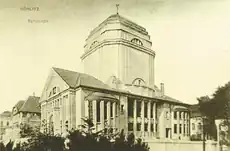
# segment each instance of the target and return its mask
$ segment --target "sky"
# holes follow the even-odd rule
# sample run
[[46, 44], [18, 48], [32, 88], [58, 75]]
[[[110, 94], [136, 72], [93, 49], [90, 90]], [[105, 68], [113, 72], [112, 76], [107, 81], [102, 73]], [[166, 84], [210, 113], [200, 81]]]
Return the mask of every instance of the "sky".
[[[109, 16], [116, 13], [116, 3], [120, 4], [119, 10], [119, 14], [129, 19], [146, 28], [151, 37], [152, 43], [152, 49], [156, 52], [155, 65], [155, 73], [156, 85], [159, 85], [162, 81], [165, 85], [165, 93], [170, 96], [186, 103], [192, 104], [197, 103], [196, 97], [207, 95], [212, 95], [216, 88], [230, 81], [230, 0], [126, 0], [80, 0], [22, 0], [17, 2], [12, 0], [0, 0], [0, 89], [0, 113], [6, 110], [11, 110], [14, 105], [20, 100], [24, 100], [30, 95], [34, 93], [39, 97], [52, 66], [82, 72], [82, 67], [80, 56], [83, 54], [85, 41], [90, 31], [94, 28]], [[20, 9], [24, 7], [38, 7], [39, 11], [27, 11]], [[34, 23], [28, 22], [28, 19], [35, 20], [46, 20], [46, 23]]]

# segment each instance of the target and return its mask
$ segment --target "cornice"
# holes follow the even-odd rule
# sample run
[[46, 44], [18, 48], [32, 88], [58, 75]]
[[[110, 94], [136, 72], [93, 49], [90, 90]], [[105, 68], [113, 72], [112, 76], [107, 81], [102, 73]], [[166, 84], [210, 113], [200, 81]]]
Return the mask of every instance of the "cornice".
[[104, 22], [102, 22], [99, 26], [92, 30], [86, 40], [86, 41], [93, 35], [104, 27], [109, 24], [119, 24], [124, 25], [124, 26], [134, 30], [139, 33], [146, 35], [148, 35], [148, 33], [145, 28], [138, 25], [129, 21], [113, 20], [107, 20]]
[[135, 49], [141, 51], [145, 53], [147, 53], [155, 57], [155, 52], [152, 50], [148, 48], [141, 46], [140, 46], [129, 41], [124, 39], [118, 38], [120, 39], [113, 39], [105, 40], [99, 43], [100, 44], [95, 47], [84, 53], [81, 57], [82, 60], [86, 57], [94, 52], [98, 49], [106, 45], [124, 45]]

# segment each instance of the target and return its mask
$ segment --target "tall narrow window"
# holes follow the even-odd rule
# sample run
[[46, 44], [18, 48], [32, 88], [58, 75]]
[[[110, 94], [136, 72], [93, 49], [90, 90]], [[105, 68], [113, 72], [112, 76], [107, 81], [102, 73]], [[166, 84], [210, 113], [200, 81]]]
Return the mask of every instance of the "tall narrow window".
[[154, 130], [154, 124], [152, 122], [150, 127], [151, 131], [152, 133]]
[[182, 124], [179, 124], [179, 134], [183, 133], [182, 132]]
[[137, 114], [137, 117], [141, 117], [141, 101], [137, 101], [136, 105], [137, 104], [136, 110]]
[[53, 89], [53, 95], [55, 95], [57, 90], [55, 86]]
[[141, 131], [141, 123], [137, 123], [137, 131]]
[[100, 101], [97, 101], [96, 106], [97, 112], [96, 110], [97, 114], [97, 122], [100, 122], [101, 121], [100, 116]]
[[128, 115], [129, 117], [133, 117], [134, 101], [134, 99], [130, 98], [128, 98]]
[[107, 119], [107, 102], [105, 102], [104, 105], [104, 119]]
[[174, 119], [177, 119], [177, 113], [178, 112], [174, 111]]
[[181, 113], [183, 112], [179, 112], [179, 119], [183, 119], [182, 118], [181, 114], [182, 115]]
[[153, 118], [153, 105], [154, 105], [151, 101], [150, 106], [150, 117]]
[[111, 102], [110, 109], [110, 117], [113, 117], [113, 102]]
[[133, 123], [128, 123], [128, 131], [133, 131]]
[[93, 107], [92, 103], [93, 105], [92, 101], [89, 101], [89, 105], [88, 103], [89, 107], [88, 114], [89, 114], [89, 118], [92, 119], [93, 119]]
[[174, 133], [177, 134], [177, 124], [174, 124]]
[[144, 117], [147, 118], [148, 114], [147, 116], [148, 112], [148, 102], [144, 102]]
[[145, 123], [144, 126], [144, 131], [148, 131], [148, 123]]

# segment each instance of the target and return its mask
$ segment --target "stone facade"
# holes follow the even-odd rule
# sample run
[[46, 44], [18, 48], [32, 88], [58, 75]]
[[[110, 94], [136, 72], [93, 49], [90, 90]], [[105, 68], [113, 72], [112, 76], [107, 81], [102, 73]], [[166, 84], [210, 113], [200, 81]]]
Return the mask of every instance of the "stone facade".
[[82, 73], [56, 68], [52, 68], [46, 82], [40, 99], [41, 109], [41, 118], [46, 124], [43, 129], [49, 128], [55, 133], [59, 133], [63, 134], [69, 129], [76, 128], [83, 123], [81, 117], [87, 117], [92, 119], [95, 126], [96, 131], [100, 130], [106, 127], [111, 127], [115, 130], [119, 130], [123, 129], [127, 133], [133, 133], [139, 137], [155, 139], [157, 138], [166, 139], [189, 139], [189, 113], [187, 108], [189, 105], [183, 103], [166, 95], [164, 91], [164, 83], [161, 84], [160, 89], [155, 85], [154, 70], [154, 66], [155, 52], [151, 49], [152, 43], [146, 29], [127, 19], [117, 14], [109, 17], [91, 32], [86, 40], [85, 51], [81, 58], [84, 66], [84, 73]]

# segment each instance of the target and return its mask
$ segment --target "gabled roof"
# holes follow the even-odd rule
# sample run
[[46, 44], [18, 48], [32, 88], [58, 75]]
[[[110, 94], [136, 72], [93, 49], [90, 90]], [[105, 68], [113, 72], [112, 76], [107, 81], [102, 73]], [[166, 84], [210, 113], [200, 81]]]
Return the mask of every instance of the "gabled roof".
[[[119, 92], [128, 93], [130, 94], [130, 92], [122, 90], [112, 88], [108, 85], [104, 83], [98, 79], [90, 75], [83, 73], [81, 73], [73, 71], [62, 69], [54, 67], [53, 66], [53, 70], [67, 83], [70, 88], [77, 88], [81, 86], [89, 87], [93, 88], [106, 90]], [[187, 104], [185, 103], [184, 103], [171, 97], [164, 95], [165, 96], [157, 97], [159, 96], [153, 97], [151, 98], [155, 98], [158, 99], [165, 101], [177, 103], [182, 104]]]
[[25, 103], [23, 105], [20, 109], [19, 111], [24, 112], [38, 113], [42, 112], [40, 111], [39, 102], [39, 97], [33, 96], [29, 96]]
[[54, 68], [53, 66], [54, 71], [68, 84], [71, 88], [76, 88], [80, 86], [83, 86], [97, 88], [106, 89], [110, 90], [111, 88], [106, 84], [94, 77], [86, 74], [73, 71], [65, 70], [66, 69]]
[[22, 100], [20, 101], [19, 101], [15, 104], [13, 108], [17, 108], [17, 110], [21, 110], [20, 109], [23, 105], [23, 104], [26, 102]]
[[4, 111], [4, 112], [0, 114], [0, 116], [9, 117], [11, 116], [11, 112], [9, 111]]
[[186, 104], [182, 102], [169, 96], [165, 95], [164, 94], [161, 98], [160, 96], [161, 99], [172, 102]]

